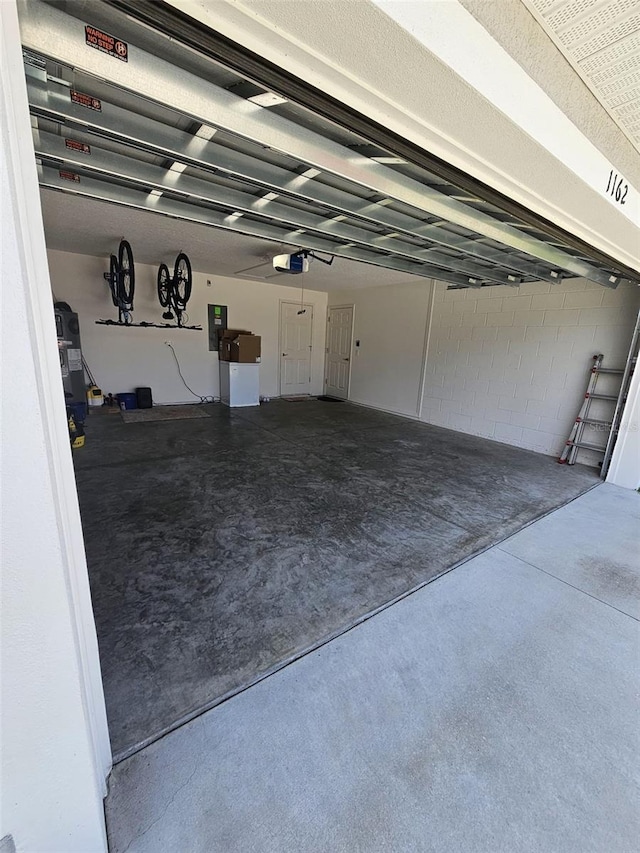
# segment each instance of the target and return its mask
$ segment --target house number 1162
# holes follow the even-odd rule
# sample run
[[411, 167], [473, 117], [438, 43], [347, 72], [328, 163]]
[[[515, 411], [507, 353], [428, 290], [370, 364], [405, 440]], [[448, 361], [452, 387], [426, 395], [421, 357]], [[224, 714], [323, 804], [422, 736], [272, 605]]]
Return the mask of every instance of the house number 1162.
[[626, 203], [625, 201], [628, 190], [628, 184], [618, 174], [611, 170], [609, 176], [607, 187], [605, 192], [615, 199], [615, 201], [623, 205]]

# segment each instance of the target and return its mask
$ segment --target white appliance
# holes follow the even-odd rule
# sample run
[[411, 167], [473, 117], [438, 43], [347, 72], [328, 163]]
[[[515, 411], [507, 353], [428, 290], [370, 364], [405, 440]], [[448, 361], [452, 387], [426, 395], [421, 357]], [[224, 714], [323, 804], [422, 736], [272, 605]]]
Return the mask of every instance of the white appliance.
[[242, 363], [219, 361], [220, 383], [220, 394], [221, 402], [230, 407], [246, 407], [259, 405], [259, 363]]

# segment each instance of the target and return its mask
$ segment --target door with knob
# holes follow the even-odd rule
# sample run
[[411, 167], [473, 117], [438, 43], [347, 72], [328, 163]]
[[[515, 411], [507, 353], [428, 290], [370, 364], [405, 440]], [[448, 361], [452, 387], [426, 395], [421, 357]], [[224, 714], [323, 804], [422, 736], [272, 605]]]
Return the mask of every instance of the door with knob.
[[328, 309], [327, 326], [324, 393], [329, 396], [341, 399], [348, 399], [351, 360], [353, 316], [353, 305], [349, 306], [333, 306]]
[[280, 396], [306, 395], [311, 393], [311, 368], [312, 346], [313, 305], [308, 304], [280, 302]]

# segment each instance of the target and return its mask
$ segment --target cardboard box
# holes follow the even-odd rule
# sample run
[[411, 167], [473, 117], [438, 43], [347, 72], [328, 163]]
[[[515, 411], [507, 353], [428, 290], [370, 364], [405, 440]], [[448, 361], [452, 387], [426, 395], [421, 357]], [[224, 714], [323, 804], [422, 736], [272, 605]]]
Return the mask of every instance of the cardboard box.
[[251, 335], [253, 334], [250, 330], [240, 329], [227, 328], [223, 329], [220, 329], [219, 332], [220, 339], [233, 339], [240, 335]]
[[219, 359], [223, 361], [241, 363], [258, 363], [261, 359], [261, 337], [244, 330], [233, 330], [227, 329], [222, 332], [220, 340], [219, 351]]
[[251, 331], [240, 329], [220, 329], [218, 335], [218, 353], [220, 361], [231, 361], [231, 345], [234, 339], [241, 335], [251, 335]]

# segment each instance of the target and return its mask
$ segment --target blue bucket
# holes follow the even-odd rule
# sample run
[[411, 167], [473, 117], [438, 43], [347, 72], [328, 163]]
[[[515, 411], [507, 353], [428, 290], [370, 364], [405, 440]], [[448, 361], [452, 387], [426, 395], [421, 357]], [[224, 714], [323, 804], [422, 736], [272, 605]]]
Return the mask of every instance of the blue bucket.
[[121, 409], [130, 410], [137, 408], [137, 400], [136, 393], [118, 393], [117, 396], [118, 402]]
[[73, 402], [67, 404], [68, 409], [70, 409], [73, 415], [75, 423], [81, 424], [85, 422], [87, 414], [87, 404], [83, 402]]

